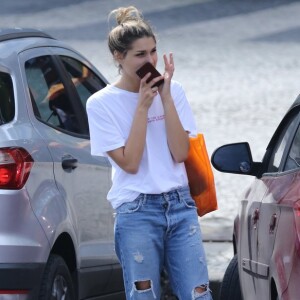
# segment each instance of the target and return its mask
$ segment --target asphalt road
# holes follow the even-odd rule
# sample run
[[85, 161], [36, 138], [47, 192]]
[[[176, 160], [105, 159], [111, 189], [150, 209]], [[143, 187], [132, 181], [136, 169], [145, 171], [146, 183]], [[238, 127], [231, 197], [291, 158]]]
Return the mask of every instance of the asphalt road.
[[[143, 11], [145, 17], [155, 28], [158, 35], [158, 48], [159, 54], [174, 52], [176, 70], [174, 78], [182, 83], [185, 89], [198, 123], [199, 131], [204, 132], [209, 153], [222, 144], [245, 141], [250, 143], [255, 160], [261, 160], [268, 142], [273, 132], [287, 109], [300, 91], [300, 21], [300, 2], [289, 0], [166, 0], [162, 1], [154, 0], [50, 0], [1, 0], [0, 19], [0, 27], [31, 27], [43, 29], [54, 36], [65, 41], [84, 54], [111, 81], [116, 80], [118, 74], [106, 45], [106, 37], [111, 24], [107, 19], [108, 13], [116, 7], [134, 5]], [[250, 184], [253, 178], [234, 175], [222, 174], [215, 171], [215, 178], [219, 203], [219, 210], [200, 219], [205, 241], [230, 240], [231, 236], [233, 219], [238, 209], [239, 197], [243, 189]], [[220, 278], [232, 254], [232, 247], [227, 244], [206, 243], [211, 278]], [[162, 59], [157, 68], [162, 69]]]

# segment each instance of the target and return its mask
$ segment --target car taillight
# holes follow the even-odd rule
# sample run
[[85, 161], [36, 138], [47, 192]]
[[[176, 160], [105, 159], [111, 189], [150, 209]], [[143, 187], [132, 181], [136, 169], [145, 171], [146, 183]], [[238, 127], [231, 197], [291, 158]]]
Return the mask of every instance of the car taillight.
[[23, 300], [28, 299], [28, 291], [26, 290], [0, 290], [0, 299], [11, 300]]
[[29, 153], [25, 149], [21, 148], [0, 148], [0, 189], [21, 189], [27, 181], [31, 168], [33, 164], [33, 160]]

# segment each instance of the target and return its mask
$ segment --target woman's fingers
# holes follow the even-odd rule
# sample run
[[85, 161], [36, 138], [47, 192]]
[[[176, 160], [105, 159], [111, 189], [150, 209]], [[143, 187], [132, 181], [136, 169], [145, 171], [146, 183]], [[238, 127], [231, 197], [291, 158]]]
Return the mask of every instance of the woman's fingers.
[[170, 53], [169, 55], [169, 59], [166, 54], [163, 55], [165, 66], [168, 67], [173, 66], [174, 62], [173, 55], [173, 53]]
[[[164, 80], [164, 76], [162, 75], [159, 76], [154, 78], [149, 82], [150, 87], [151, 86], [152, 87], [158, 83], [160, 81]], [[158, 86], [161, 84], [156, 85]]]
[[151, 72], [147, 73], [141, 80], [141, 85], [143, 86], [147, 84], [147, 80], [150, 78], [151, 74]]
[[141, 79], [140, 86], [140, 98], [141, 104], [147, 106], [145, 107], [149, 107], [152, 103], [154, 98], [157, 94], [158, 93], [158, 89], [157, 86], [153, 86], [160, 80], [163, 79], [163, 76], [160, 76], [155, 78], [148, 82], [147, 82], [151, 76], [151, 73], [149, 72]]
[[165, 66], [165, 79], [167, 79], [173, 76], [174, 70], [174, 62], [173, 53], [170, 53], [168, 58], [166, 54], [163, 55]]
[[169, 59], [170, 63], [174, 69], [174, 64], [173, 53], [170, 53], [169, 55]]

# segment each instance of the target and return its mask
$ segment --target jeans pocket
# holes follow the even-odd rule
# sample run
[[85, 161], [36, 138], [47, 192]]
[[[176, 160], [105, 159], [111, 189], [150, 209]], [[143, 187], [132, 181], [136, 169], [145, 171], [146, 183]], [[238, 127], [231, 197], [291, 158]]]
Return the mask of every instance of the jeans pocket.
[[143, 198], [142, 195], [139, 195], [136, 199], [130, 202], [126, 202], [121, 205], [116, 209], [116, 213], [119, 214], [126, 214], [135, 212], [139, 210], [142, 205]]
[[186, 207], [190, 208], [197, 209], [195, 202], [191, 196], [187, 196], [183, 197], [183, 200], [182, 200]]

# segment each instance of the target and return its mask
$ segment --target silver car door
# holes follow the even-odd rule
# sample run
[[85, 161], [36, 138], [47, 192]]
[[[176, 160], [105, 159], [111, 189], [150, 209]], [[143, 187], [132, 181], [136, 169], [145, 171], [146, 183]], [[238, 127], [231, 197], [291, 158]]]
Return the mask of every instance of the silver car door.
[[[24, 65], [24, 77], [27, 81], [29, 93], [34, 104], [32, 121], [47, 145], [54, 162], [54, 174], [57, 186], [61, 193], [66, 213], [64, 221], [58, 226], [54, 215], [51, 220], [51, 228], [55, 229], [50, 237], [50, 243], [54, 243], [62, 228], [67, 231], [73, 233], [72, 237], [74, 242], [80, 276], [85, 276], [92, 272], [101, 276], [95, 276], [99, 290], [104, 289], [109, 281], [113, 264], [117, 262], [114, 253], [113, 224], [114, 222], [112, 209], [107, 201], [106, 196], [111, 184], [111, 168], [106, 157], [93, 157], [90, 153], [90, 144], [85, 127], [81, 126], [77, 103], [73, 103], [74, 99], [70, 97], [69, 89], [57, 70], [57, 63], [50, 54], [54, 55], [55, 49], [51, 48], [48, 54], [40, 56], [41, 50], [26, 50], [21, 57], [21, 65]], [[62, 50], [67, 55], [71, 55], [72, 51]], [[84, 109], [80, 112], [84, 115]]]

